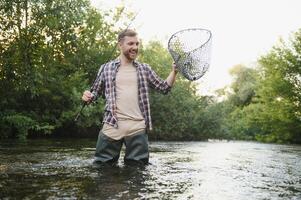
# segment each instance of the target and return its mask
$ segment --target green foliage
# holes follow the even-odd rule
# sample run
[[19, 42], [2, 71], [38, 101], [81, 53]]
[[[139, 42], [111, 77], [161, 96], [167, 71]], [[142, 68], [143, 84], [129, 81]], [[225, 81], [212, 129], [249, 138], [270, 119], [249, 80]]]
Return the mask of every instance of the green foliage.
[[268, 136], [259, 138], [264, 141], [266, 140], [274, 142], [300, 142], [301, 136], [301, 117], [300, 113], [301, 107], [301, 81], [300, 77], [301, 71], [301, 62], [300, 58], [301, 54], [300, 48], [301, 38], [301, 30], [293, 35], [295, 36], [289, 43], [285, 44], [282, 40], [279, 46], [275, 46], [270, 53], [262, 57], [259, 61], [261, 65], [262, 75], [260, 82], [260, 86], [257, 91], [258, 94], [261, 100], [265, 105], [266, 109], [258, 115], [264, 115], [268, 116], [270, 120], [266, 122], [269, 127], [264, 129], [270, 133], [266, 135]]
[[225, 88], [217, 91], [221, 96], [225, 96], [227, 97], [224, 101], [220, 102], [221, 106], [219, 111], [221, 114], [219, 135], [223, 138], [223, 137], [231, 139], [248, 139], [246, 140], [254, 139], [256, 133], [259, 131], [253, 121], [253, 119], [248, 114], [256, 112], [252, 106], [255, 98], [256, 100], [255, 89], [257, 85], [258, 75], [257, 70], [253, 68], [249, 68], [242, 65], [238, 65], [231, 68], [230, 74], [235, 78], [230, 88]]
[[46, 123], [42, 124], [37, 123], [36, 121], [29, 117], [21, 114], [9, 114], [11, 115], [6, 115], [0, 119], [0, 122], [1, 132], [5, 134], [1, 135], [0, 134], [0, 138], [4, 138], [8, 137], [7, 133], [9, 132], [13, 132], [16, 134], [15, 137], [22, 140], [26, 139], [29, 133], [29, 131], [35, 131], [40, 132], [46, 134], [50, 134], [54, 127]]
[[300, 46], [301, 42], [301, 30], [295, 33], [291, 40], [287, 43], [280, 41], [280, 45], [276, 46], [266, 55], [261, 57], [259, 61], [261, 65], [262, 75], [259, 83], [260, 85], [257, 90], [258, 95], [265, 106], [264, 112], [258, 113], [260, 116], [266, 116], [270, 119], [265, 122], [264, 130], [267, 134], [263, 137], [258, 137], [260, 140], [272, 142], [301, 142], [301, 117], [300, 113], [301, 107], [301, 62], [300, 58], [301, 54]]
[[248, 68], [242, 65], [236, 65], [238, 66], [234, 66], [230, 71], [230, 73], [234, 78], [234, 80], [231, 86], [231, 90], [233, 91], [233, 94], [230, 94], [229, 97], [235, 106], [245, 106], [251, 103], [251, 101], [255, 94], [255, 91], [254, 91], [257, 79], [257, 72], [256, 70], [252, 68]]
[[270, 52], [259, 59], [259, 67], [255, 68], [248, 68], [241, 66], [237, 66], [232, 69], [231, 73], [235, 78], [231, 86], [232, 93], [227, 94], [228, 99], [224, 103], [232, 106], [227, 115], [227, 119], [222, 121], [223, 126], [227, 127], [228, 133], [235, 139], [254, 139], [265, 142], [290, 143], [288, 142], [301, 143], [301, 114], [300, 116], [301, 104], [301, 52], [300, 48], [301, 42], [301, 29], [291, 39], [287, 44], [280, 40], [280, 45], [274, 47]]
[[[42, 0], [26, 0], [24, 1], [1, 1], [0, 8], [0, 43], [0, 101], [1, 119], [0, 129], [5, 131], [1, 131], [1, 135], [15, 137], [16, 130], [26, 137], [28, 133], [35, 134], [67, 129], [73, 127], [72, 131], [81, 130], [86, 127], [99, 126], [99, 119], [95, 120], [84, 119], [78, 124], [73, 124], [73, 119], [81, 104], [80, 98], [83, 90], [88, 89], [100, 65], [108, 60], [113, 49], [118, 27], [112, 25], [124, 16], [120, 7], [110, 14], [98, 11], [91, 7], [89, 0], [56, 0], [52, 1]], [[95, 114], [102, 117], [102, 111], [99, 107], [104, 104], [99, 104], [98, 109], [91, 111], [88, 108], [84, 115]], [[112, 15], [114, 19], [109, 24], [105, 18]], [[9, 125], [15, 128], [8, 129]]]

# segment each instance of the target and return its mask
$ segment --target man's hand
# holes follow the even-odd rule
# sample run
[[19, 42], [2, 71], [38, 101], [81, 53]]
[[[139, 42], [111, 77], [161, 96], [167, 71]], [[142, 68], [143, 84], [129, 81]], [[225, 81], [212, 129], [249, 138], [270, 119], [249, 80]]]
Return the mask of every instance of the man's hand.
[[82, 98], [82, 100], [86, 102], [87, 103], [91, 103], [92, 99], [93, 99], [93, 95], [90, 91], [86, 90], [87, 91], [84, 91]]
[[172, 67], [172, 72], [173, 70], [176, 74], [178, 71], [178, 69], [175, 63], [176, 62], [173, 62]]
[[178, 71], [177, 67], [175, 63], [173, 63], [172, 66], [172, 70], [166, 80], [168, 85], [172, 87], [175, 81], [177, 73], [178, 73]]

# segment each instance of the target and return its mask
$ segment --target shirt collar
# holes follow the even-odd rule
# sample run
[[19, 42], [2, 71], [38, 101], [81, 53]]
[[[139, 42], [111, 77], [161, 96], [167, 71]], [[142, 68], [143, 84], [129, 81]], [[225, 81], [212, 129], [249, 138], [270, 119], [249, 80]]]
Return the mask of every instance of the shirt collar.
[[[120, 58], [118, 57], [114, 60], [113, 61], [114, 66], [115, 66], [119, 67], [121, 62]], [[139, 62], [135, 60], [134, 59], [133, 64], [136, 68], [137, 67], [139, 66]]]

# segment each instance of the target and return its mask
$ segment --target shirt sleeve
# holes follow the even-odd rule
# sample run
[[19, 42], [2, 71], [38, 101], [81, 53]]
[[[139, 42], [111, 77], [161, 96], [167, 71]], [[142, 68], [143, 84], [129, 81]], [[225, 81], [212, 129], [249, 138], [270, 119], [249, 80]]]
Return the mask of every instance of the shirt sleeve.
[[103, 91], [102, 92], [103, 88], [103, 84], [104, 80], [103, 71], [104, 65], [100, 65], [102, 66], [100, 67], [95, 80], [91, 88], [91, 92], [93, 95], [93, 101], [95, 101]]
[[169, 93], [171, 89], [171, 85], [170, 87], [167, 82], [158, 76], [155, 71], [151, 69], [151, 67], [147, 65], [148, 79], [149, 85], [156, 90], [165, 94]]

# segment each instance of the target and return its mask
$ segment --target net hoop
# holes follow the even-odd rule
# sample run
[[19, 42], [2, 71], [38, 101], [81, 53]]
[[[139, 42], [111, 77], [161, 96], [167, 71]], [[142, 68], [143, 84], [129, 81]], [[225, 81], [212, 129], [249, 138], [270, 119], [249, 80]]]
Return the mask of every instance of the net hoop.
[[210, 63], [211, 47], [212, 35], [211, 31], [207, 29], [197, 28], [192, 28], [188, 29], [184, 29], [177, 32], [173, 34], [170, 38], [168, 42], [168, 49], [172, 57], [173, 58], [178, 69], [185, 78], [192, 81], [196, 80], [200, 78], [205, 74], [209, 67]]

